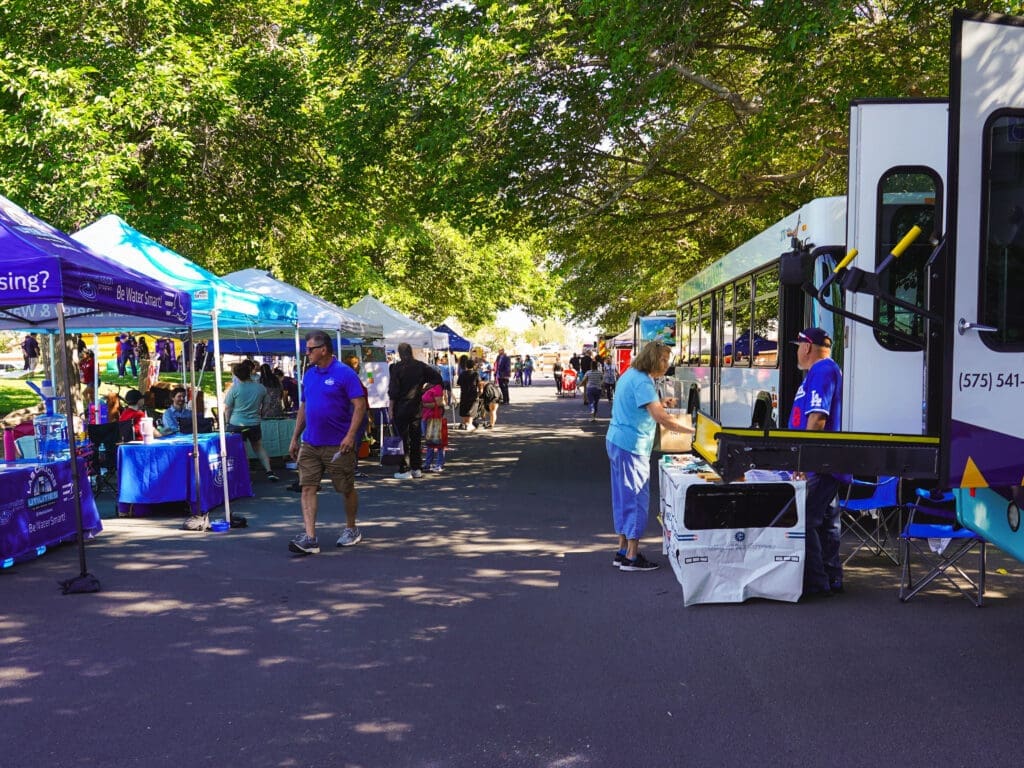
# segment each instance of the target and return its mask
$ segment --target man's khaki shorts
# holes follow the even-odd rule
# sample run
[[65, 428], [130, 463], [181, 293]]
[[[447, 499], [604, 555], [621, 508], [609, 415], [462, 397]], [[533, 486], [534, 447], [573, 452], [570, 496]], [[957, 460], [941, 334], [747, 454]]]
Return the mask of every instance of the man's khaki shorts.
[[319, 486], [324, 475], [328, 476], [335, 490], [347, 496], [353, 491], [356, 462], [356, 451], [351, 451], [342, 454], [335, 460], [331, 460], [339, 450], [338, 445], [326, 446], [314, 446], [302, 442], [297, 461], [300, 486]]

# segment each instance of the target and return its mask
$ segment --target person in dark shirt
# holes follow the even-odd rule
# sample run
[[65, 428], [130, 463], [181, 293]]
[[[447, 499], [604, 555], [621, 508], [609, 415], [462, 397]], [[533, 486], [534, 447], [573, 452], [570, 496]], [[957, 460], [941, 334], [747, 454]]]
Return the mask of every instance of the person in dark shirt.
[[40, 354], [40, 347], [35, 333], [29, 333], [22, 342], [23, 355], [25, 362], [25, 370], [32, 374], [38, 364]]
[[396, 432], [403, 438], [404, 456], [395, 478], [400, 480], [422, 477], [421, 429], [420, 425], [421, 411], [421, 397], [426, 385], [441, 384], [441, 377], [438, 371], [425, 363], [414, 359], [411, 346], [404, 342], [398, 345], [399, 361], [390, 365], [389, 398], [389, 416]]
[[495, 375], [501, 395], [501, 404], [509, 405], [509, 384], [511, 376], [511, 361], [509, 357], [505, 352], [504, 348], [500, 348], [495, 361], [494, 371]]
[[279, 379], [283, 393], [283, 404], [286, 411], [292, 411], [298, 408], [298, 384], [295, 378], [289, 376], [285, 376], [283, 372], [280, 368], [275, 368], [274, 373]]

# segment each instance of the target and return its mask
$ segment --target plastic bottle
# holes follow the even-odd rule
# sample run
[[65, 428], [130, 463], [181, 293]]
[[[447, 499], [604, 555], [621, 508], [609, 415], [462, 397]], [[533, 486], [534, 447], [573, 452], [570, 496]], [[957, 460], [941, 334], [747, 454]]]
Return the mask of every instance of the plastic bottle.
[[45, 414], [35, 417], [33, 425], [38, 457], [40, 461], [56, 461], [70, 458], [70, 448], [67, 423], [66, 417], [56, 414], [55, 409], [58, 398], [54, 397], [54, 392], [52, 384], [49, 380], [43, 380], [41, 387], [37, 388], [29, 381], [29, 385], [43, 398], [45, 406]]
[[38, 458], [44, 461], [55, 461], [70, 459], [70, 449], [66, 418], [58, 415], [42, 415], [36, 417], [33, 422]]
[[54, 415], [50, 419], [49, 425], [50, 441], [52, 456], [52, 460], [57, 461], [70, 459], [70, 446], [67, 421], [65, 416]]
[[41, 461], [48, 461], [51, 450], [49, 439], [49, 417], [45, 415], [39, 415], [34, 418], [33, 423], [37, 458]]

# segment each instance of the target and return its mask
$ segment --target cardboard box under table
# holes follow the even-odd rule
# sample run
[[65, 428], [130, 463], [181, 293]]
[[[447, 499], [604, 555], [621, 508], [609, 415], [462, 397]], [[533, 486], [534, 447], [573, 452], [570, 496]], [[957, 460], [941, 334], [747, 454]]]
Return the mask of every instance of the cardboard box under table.
[[805, 482], [799, 481], [721, 483], [710, 482], [694, 472], [688, 472], [677, 466], [660, 464], [661, 513], [663, 525], [663, 549], [683, 589], [684, 604], [741, 602], [754, 597], [796, 602], [802, 593], [805, 540]]

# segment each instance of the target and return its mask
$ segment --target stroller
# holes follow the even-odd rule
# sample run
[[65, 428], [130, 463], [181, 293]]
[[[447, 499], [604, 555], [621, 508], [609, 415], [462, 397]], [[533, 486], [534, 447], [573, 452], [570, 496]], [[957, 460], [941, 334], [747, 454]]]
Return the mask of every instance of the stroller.
[[479, 428], [485, 427], [489, 422], [489, 416], [488, 412], [490, 403], [499, 402], [502, 397], [498, 388], [494, 383], [489, 381], [485, 386], [480, 396], [477, 400], [474, 410], [473, 425]]
[[566, 368], [562, 374], [562, 384], [560, 397], [569, 397], [570, 395], [575, 399], [577, 391], [577, 379], [578, 375], [576, 371], [571, 368]]

